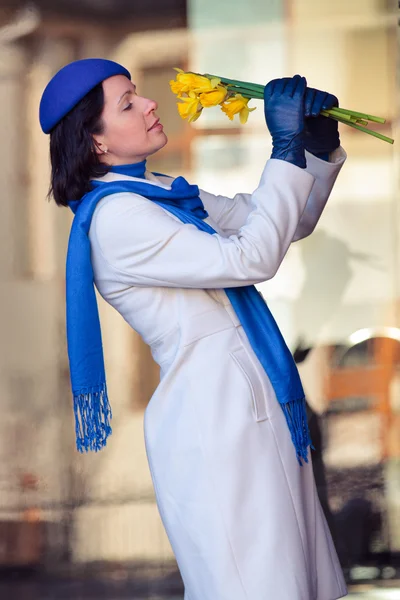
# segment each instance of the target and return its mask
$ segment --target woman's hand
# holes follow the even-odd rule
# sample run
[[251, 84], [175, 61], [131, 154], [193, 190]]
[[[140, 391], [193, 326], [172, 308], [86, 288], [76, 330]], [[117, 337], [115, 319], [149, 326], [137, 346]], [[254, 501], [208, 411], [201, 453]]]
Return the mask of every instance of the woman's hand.
[[325, 110], [339, 106], [338, 99], [332, 94], [312, 88], [307, 88], [305, 98], [305, 120], [304, 137], [306, 150], [315, 155], [327, 155], [341, 145], [338, 130], [338, 122], [332, 119], [320, 115], [321, 110]]
[[264, 90], [264, 106], [266, 122], [273, 141], [273, 149], [271, 157], [289, 162], [301, 168], [306, 168], [304, 137], [305, 117], [305, 95], [307, 83], [304, 77], [297, 75], [292, 78], [285, 78], [273, 80], [267, 84]]

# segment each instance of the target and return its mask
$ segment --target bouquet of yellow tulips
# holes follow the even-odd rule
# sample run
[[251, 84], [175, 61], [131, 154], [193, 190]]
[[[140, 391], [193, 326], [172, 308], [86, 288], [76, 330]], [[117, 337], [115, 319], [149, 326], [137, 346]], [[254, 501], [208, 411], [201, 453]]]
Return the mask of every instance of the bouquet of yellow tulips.
[[[177, 105], [180, 116], [190, 122], [196, 121], [201, 115], [203, 108], [219, 106], [231, 121], [237, 113], [242, 124], [246, 124], [250, 112], [257, 108], [249, 108], [248, 104], [251, 99], [264, 99], [264, 85], [245, 82], [207, 74], [200, 74], [174, 69], [178, 72], [175, 80], [170, 81], [171, 90], [180, 100]], [[328, 110], [321, 111], [322, 115], [331, 118], [392, 144], [394, 140], [368, 128], [369, 122], [386, 123], [384, 118], [336, 107]]]

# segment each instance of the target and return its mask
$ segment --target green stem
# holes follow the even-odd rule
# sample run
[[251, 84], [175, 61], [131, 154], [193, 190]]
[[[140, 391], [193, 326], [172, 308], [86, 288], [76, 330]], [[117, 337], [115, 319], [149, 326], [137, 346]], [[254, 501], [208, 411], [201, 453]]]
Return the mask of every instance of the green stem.
[[319, 113], [323, 116], [331, 118], [337, 120], [345, 121], [346, 123], [351, 122], [364, 126], [369, 126], [369, 121], [362, 119], [357, 119], [356, 117], [344, 114], [339, 113], [333, 109], [323, 110]]
[[359, 125], [368, 126], [369, 124], [370, 123], [366, 120], [362, 119], [355, 119], [354, 122]]
[[206, 77], [211, 78], [219, 78], [222, 83], [234, 85], [243, 88], [257, 92], [263, 94], [264, 88], [265, 86], [258, 84], [236, 80], [226, 78], [215, 75], [205, 74]]
[[335, 110], [337, 112], [341, 113], [344, 115], [348, 115], [361, 118], [366, 119], [373, 122], [382, 123], [382, 124], [386, 122], [387, 121], [383, 118], [382, 118], [367, 114], [358, 112], [351, 110], [335, 107], [335, 108], [331, 110]]
[[238, 86], [233, 86], [229, 85], [227, 90], [233, 93], [238, 93], [246, 97], [254, 99], [263, 99], [263, 95], [247, 89], [246, 88], [242, 88]]
[[395, 143], [393, 139], [385, 136], [369, 129], [355, 124], [355, 123], [335, 117], [331, 117], [331, 118], [335, 118], [337, 121], [364, 132], [389, 143], [391, 144]]
[[321, 110], [320, 114], [326, 117], [336, 118], [337, 117], [346, 120], [346, 122], [352, 120], [352, 117], [349, 115], [339, 113], [334, 109], [330, 109], [328, 110]]

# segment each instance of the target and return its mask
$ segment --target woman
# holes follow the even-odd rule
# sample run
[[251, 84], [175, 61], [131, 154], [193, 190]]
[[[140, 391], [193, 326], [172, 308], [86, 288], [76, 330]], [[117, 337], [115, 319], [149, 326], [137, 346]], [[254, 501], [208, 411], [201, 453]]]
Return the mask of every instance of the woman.
[[305, 79], [299, 76], [271, 81], [265, 88], [266, 121], [273, 139], [273, 151], [254, 194], [238, 194], [232, 199], [209, 194], [179, 178], [158, 177], [146, 170], [146, 158], [168, 143], [153, 101], [140, 96], [124, 66], [101, 59], [88, 59], [68, 64], [49, 82], [41, 100], [40, 117], [43, 130], [51, 136], [52, 192], [57, 203], [70, 206], [76, 214], [71, 232], [67, 265], [67, 311], [68, 341], [79, 450], [102, 448], [111, 429], [93, 278], [100, 293], [144, 339], [161, 369], [161, 380], [145, 412], [145, 441], [158, 507], [182, 574], [186, 600], [333, 600], [347, 594], [333, 544], [317, 497], [309, 456], [310, 441], [305, 420], [304, 396], [294, 362], [265, 303], [252, 285], [273, 277], [292, 242], [312, 233], [346, 156], [339, 146], [338, 125], [318, 115], [338, 102], [335, 96], [307, 88]]

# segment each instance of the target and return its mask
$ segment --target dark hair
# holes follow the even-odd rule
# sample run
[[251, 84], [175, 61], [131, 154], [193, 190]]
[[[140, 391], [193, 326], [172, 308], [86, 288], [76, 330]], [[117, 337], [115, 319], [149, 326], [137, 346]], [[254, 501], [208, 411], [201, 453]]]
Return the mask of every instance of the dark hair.
[[109, 171], [110, 167], [100, 162], [92, 134], [102, 134], [104, 125], [101, 117], [104, 104], [104, 94], [101, 82], [87, 94], [51, 131], [50, 136], [51, 182], [48, 197], [52, 195], [58, 205], [67, 206], [69, 200], [78, 200], [91, 189], [89, 180], [93, 177], [100, 177]]

